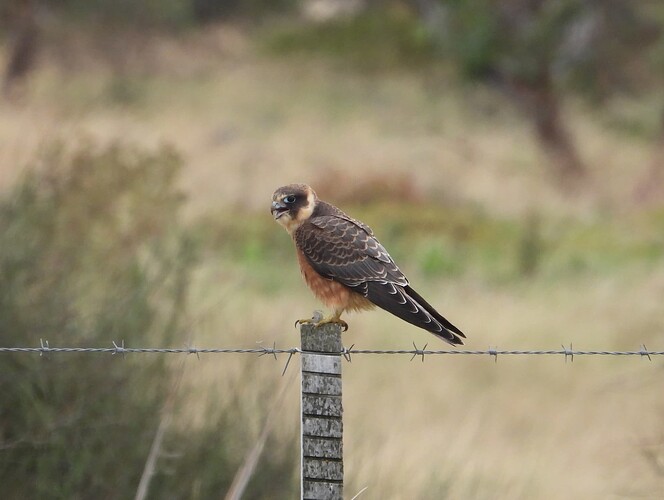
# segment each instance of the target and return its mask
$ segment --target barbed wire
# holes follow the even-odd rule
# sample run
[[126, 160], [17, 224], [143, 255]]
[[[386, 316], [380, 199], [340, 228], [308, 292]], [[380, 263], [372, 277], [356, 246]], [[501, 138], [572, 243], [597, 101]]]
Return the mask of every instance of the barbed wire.
[[[560, 349], [544, 349], [536, 350], [514, 349], [500, 349], [493, 347], [483, 350], [451, 349], [437, 350], [427, 349], [428, 343], [421, 350], [413, 343], [413, 349], [380, 350], [376, 349], [356, 349], [354, 344], [337, 352], [329, 352], [324, 354], [341, 355], [351, 362], [351, 355], [410, 355], [412, 360], [419, 356], [423, 362], [426, 356], [446, 355], [459, 356], [491, 356], [497, 361], [498, 356], [564, 356], [565, 360], [573, 360], [574, 356], [633, 356], [646, 357], [651, 361], [653, 356], [664, 356], [664, 351], [650, 351], [641, 343], [639, 350], [628, 351], [606, 350], [584, 350], [574, 349], [571, 343], [569, 347], [562, 345]], [[124, 355], [132, 353], [145, 354], [149, 353], [164, 354], [215, 354], [256, 354], [260, 356], [269, 355], [276, 357], [280, 354], [289, 354], [289, 360], [294, 354], [310, 352], [297, 347], [283, 348], [261, 346], [253, 348], [199, 348], [192, 346], [176, 348], [142, 347], [126, 347], [123, 340], [117, 344], [114, 340], [111, 347], [51, 347], [48, 341], [41, 339], [39, 347], [0, 347], [0, 353], [37, 353], [41, 356], [54, 353], [109, 353], [113, 355]]]

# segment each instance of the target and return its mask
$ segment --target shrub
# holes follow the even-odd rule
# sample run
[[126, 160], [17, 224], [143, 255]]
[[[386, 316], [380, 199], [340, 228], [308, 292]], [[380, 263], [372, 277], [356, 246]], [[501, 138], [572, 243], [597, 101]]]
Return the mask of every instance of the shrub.
[[[149, 154], [128, 146], [113, 145], [104, 149], [86, 145], [69, 152], [63, 146], [51, 147], [14, 191], [0, 199], [0, 343], [5, 346], [36, 346], [44, 338], [53, 346], [111, 346], [111, 342], [123, 340], [129, 345], [165, 344], [182, 335], [187, 279], [193, 260], [177, 218], [182, 196], [174, 184], [181, 160], [168, 147]], [[20, 354], [2, 354], [0, 425], [0, 478], [6, 498], [127, 498], [135, 489], [158, 421], [157, 414], [170, 379], [163, 358], [118, 358], [105, 354], [93, 355], [61, 354], [43, 357]]]

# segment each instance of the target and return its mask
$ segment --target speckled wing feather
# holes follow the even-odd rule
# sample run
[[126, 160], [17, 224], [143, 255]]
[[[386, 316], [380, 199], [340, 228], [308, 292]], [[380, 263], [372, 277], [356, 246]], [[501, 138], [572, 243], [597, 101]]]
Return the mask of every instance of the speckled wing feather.
[[466, 337], [461, 331], [447, 320], [410, 287], [407, 279], [399, 269], [383, 246], [377, 240], [368, 226], [347, 216], [336, 208], [329, 206], [339, 212], [334, 215], [313, 216], [298, 229], [294, 235], [296, 244], [316, 272], [327, 278], [338, 282], [352, 289], [383, 309], [414, 325], [422, 328], [440, 337], [451, 344], [462, 344], [460, 337]]

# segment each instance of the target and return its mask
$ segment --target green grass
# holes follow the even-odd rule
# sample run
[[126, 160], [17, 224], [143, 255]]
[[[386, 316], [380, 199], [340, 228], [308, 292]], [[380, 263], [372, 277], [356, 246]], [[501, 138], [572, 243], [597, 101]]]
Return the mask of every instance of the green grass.
[[[534, 227], [531, 215], [523, 218], [494, 217], [474, 207], [448, 207], [430, 203], [402, 204], [381, 202], [369, 205], [344, 207], [351, 215], [368, 223], [396, 261], [419, 278], [427, 280], [462, 280], [471, 276], [488, 282], [505, 283], [532, 279], [535, 274], [542, 280], [556, 281], [577, 279], [581, 276], [592, 277], [616, 275], [632, 270], [642, 271], [656, 268], [664, 262], [663, 246], [664, 222], [658, 212], [599, 218], [588, 221], [562, 217], [539, 220]], [[266, 213], [246, 213], [240, 218], [206, 216], [198, 220], [194, 231], [214, 254], [231, 261], [264, 280], [266, 289], [279, 294], [280, 273], [273, 270], [294, 261], [293, 244]]]
[[343, 67], [364, 71], [392, 69], [415, 68], [436, 63], [434, 41], [411, 11], [397, 7], [384, 10], [375, 9], [355, 16], [344, 16], [321, 23], [291, 23], [278, 29], [272, 28], [263, 35], [262, 44], [265, 51], [270, 54], [307, 56], [313, 54], [323, 55], [331, 58]]

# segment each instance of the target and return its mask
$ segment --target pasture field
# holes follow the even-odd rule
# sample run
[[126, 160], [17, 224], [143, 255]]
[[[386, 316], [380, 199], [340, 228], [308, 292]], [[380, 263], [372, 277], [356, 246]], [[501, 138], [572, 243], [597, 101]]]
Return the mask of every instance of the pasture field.
[[[0, 105], [0, 188], [8, 193], [53, 141], [66, 145], [127, 143], [148, 151], [166, 143], [182, 156], [179, 182], [186, 194], [184, 222], [199, 251], [188, 299], [191, 342], [200, 347], [296, 346], [300, 340], [292, 322], [320, 307], [301, 281], [290, 239], [270, 218], [269, 201], [274, 188], [292, 182], [308, 182], [326, 199], [369, 224], [412, 282], [413, 287], [467, 334], [468, 349], [553, 349], [572, 343], [575, 349], [620, 350], [664, 350], [664, 204], [638, 204], [633, 192], [652, 160], [655, 115], [646, 104], [623, 101], [600, 113], [571, 99], [565, 110], [592, 178], [575, 192], [563, 192], [550, 177], [527, 125], [499, 92], [459, 86], [443, 70], [356, 72], [307, 57], [271, 58], [257, 41], [232, 30], [213, 31], [179, 40], [154, 39], [120, 75], [80, 54], [68, 68], [46, 56], [21, 100]], [[361, 498], [569, 499], [660, 498], [664, 495], [664, 360], [614, 357], [498, 357], [443, 356], [411, 361], [409, 356], [357, 356], [344, 365], [345, 453], [346, 492], [351, 495], [367, 486]], [[172, 426], [190, 430], [207, 426], [212, 414], [232, 409], [249, 436], [258, 436], [271, 398], [290, 377], [281, 375], [285, 359], [209, 355], [185, 360], [184, 379]], [[434, 337], [380, 311], [347, 316], [346, 345], [369, 349], [448, 348]], [[269, 442], [292, 464], [291, 484], [297, 485], [298, 388], [294, 380]]]

